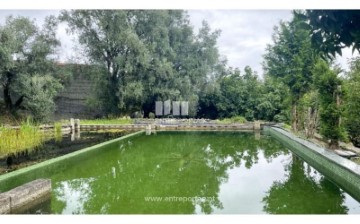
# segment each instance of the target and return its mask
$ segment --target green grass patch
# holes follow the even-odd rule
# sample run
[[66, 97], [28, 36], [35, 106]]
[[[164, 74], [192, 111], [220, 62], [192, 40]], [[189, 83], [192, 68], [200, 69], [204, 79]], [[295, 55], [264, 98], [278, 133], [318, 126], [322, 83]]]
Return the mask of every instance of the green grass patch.
[[240, 116], [235, 116], [235, 117], [220, 119], [222, 120], [217, 120], [215, 121], [219, 124], [226, 124], [239, 123], [243, 124], [241, 123], [246, 123], [247, 121], [244, 117]]
[[80, 123], [83, 124], [95, 125], [100, 124], [112, 124], [116, 125], [121, 124], [133, 124], [133, 120], [131, 119], [124, 118], [120, 118], [118, 119], [104, 119], [86, 120], [80, 120]]

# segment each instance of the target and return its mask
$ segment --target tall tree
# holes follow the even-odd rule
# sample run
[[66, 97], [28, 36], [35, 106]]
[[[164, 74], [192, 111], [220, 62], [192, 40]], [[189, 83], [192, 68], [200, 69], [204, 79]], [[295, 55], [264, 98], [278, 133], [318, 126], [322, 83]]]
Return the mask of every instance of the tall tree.
[[287, 112], [290, 105], [288, 101], [289, 89], [283, 83], [278, 81], [274, 77], [264, 76], [264, 83], [260, 86], [261, 94], [259, 97], [258, 104], [256, 107], [257, 115], [257, 119], [270, 121], [285, 122], [289, 121], [289, 116]]
[[344, 102], [346, 110], [344, 118], [344, 122], [348, 131], [350, 139], [355, 146], [360, 147], [360, 89], [360, 58], [358, 57], [350, 62], [350, 71], [347, 75], [347, 79], [344, 82], [344, 86], [347, 94]]
[[62, 11], [60, 19], [67, 22], [72, 33], [78, 34], [79, 41], [88, 57], [90, 63], [99, 65], [105, 71], [98, 76], [98, 83], [102, 85], [100, 96], [100, 104], [108, 113], [119, 114], [121, 109], [125, 108], [124, 99], [126, 95], [126, 91], [125, 87], [130, 79], [134, 76], [142, 75], [138, 73], [138, 67], [146, 66], [149, 60], [147, 50], [142, 42], [139, 38], [134, 29], [134, 20], [135, 16], [133, 11], [119, 10], [73, 10], [69, 11]]
[[294, 13], [293, 19], [289, 22], [281, 22], [279, 27], [275, 27], [273, 37], [273, 44], [267, 46], [263, 65], [266, 75], [273, 77], [285, 84], [289, 88], [292, 108], [291, 118], [292, 128], [293, 130], [297, 131], [298, 127], [298, 111], [297, 109], [300, 98], [307, 92], [311, 85], [312, 81], [312, 67], [315, 63], [318, 57], [317, 55], [311, 47], [311, 43], [309, 34], [309, 30], [308, 30], [302, 26], [303, 22], [304, 22], [301, 17], [297, 16], [299, 14]]
[[71, 31], [78, 34], [80, 43], [86, 51], [91, 63], [95, 63], [104, 69], [104, 75], [100, 76], [98, 83], [102, 86], [99, 101], [107, 113], [118, 114], [143, 110], [146, 117], [150, 111], [154, 111], [154, 101], [159, 100], [186, 100], [190, 101], [189, 111], [192, 116], [196, 116], [198, 95], [203, 88], [207, 81], [221, 70], [223, 65], [219, 58], [216, 42], [219, 35], [219, 31], [212, 32], [209, 26], [205, 23], [196, 36], [191, 25], [186, 12], [178, 10], [94, 10], [89, 11], [81, 10], [72, 11], [63, 11], [60, 18], [69, 24]]
[[329, 147], [333, 149], [338, 148], [339, 140], [344, 139], [345, 135], [343, 125], [340, 120], [342, 113], [342, 107], [340, 101], [342, 93], [341, 85], [342, 83], [338, 77], [339, 71], [333, 70], [330, 69], [328, 64], [324, 60], [319, 60], [314, 68], [315, 84], [317, 87], [319, 92], [320, 108], [320, 133], [329, 141]]
[[56, 74], [60, 71], [56, 67], [54, 61], [56, 50], [60, 43], [56, 38], [56, 19], [53, 17], [47, 17], [42, 28], [36, 27], [35, 22], [23, 17], [7, 17], [5, 24], [0, 27], [0, 84], [2, 85], [5, 104], [7, 111], [13, 114], [22, 108], [26, 109], [31, 112], [35, 119], [40, 120], [46, 119], [54, 108], [53, 98], [61, 87], [59, 80], [55, 78]]

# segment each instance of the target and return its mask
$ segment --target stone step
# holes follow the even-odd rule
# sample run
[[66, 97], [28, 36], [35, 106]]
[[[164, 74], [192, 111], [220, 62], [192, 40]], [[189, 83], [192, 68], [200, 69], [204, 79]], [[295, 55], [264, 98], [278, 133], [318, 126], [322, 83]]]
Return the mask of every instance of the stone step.
[[348, 158], [359, 156], [355, 153], [350, 151], [344, 150], [334, 150], [336, 154], [337, 154], [343, 157]]

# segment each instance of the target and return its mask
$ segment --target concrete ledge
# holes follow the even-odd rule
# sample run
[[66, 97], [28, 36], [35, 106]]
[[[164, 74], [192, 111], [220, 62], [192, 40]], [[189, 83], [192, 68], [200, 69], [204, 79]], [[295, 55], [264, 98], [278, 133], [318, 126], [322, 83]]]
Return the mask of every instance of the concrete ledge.
[[0, 214], [6, 214], [10, 213], [11, 209], [10, 201], [10, 197], [8, 195], [0, 194]]
[[306, 162], [312, 166], [324, 175], [329, 179], [342, 188], [360, 202], [360, 166], [353, 162], [347, 159], [345, 159], [336, 154], [331, 150], [326, 149], [298, 137], [286, 131], [279, 128], [273, 127], [265, 127], [264, 132], [272, 136], [287, 146], [296, 154], [300, 157]]
[[39, 199], [43, 200], [46, 196], [50, 197], [51, 189], [51, 180], [47, 179], [38, 179], [15, 188], [7, 192], [0, 194], [0, 213], [4, 214], [5, 213], [11, 213], [12, 211], [22, 209], [20, 208], [29, 204], [33, 204]]

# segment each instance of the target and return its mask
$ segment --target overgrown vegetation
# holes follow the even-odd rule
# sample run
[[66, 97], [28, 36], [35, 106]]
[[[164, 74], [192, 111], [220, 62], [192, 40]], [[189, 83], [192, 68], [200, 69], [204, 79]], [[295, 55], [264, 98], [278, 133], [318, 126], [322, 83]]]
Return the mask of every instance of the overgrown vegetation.
[[218, 122], [216, 123], [223, 124], [230, 124], [239, 123], [243, 124], [241, 123], [246, 123], [247, 121], [244, 117], [240, 116], [233, 116], [235, 117], [221, 119], [216, 121]]
[[347, 74], [347, 78], [344, 82], [344, 90], [346, 93], [346, 97], [343, 104], [344, 104], [345, 109], [344, 121], [345, 127], [348, 133], [350, 139], [355, 146], [360, 147], [360, 107], [359, 109], [360, 101], [360, 58], [357, 58], [352, 61], [350, 65], [351, 71]]
[[4, 25], [0, 24], [0, 83], [2, 88], [5, 108], [5, 112], [15, 116], [21, 110], [25, 110], [37, 121], [46, 121], [54, 109], [54, 98], [62, 86], [59, 79], [57, 78], [57, 74], [63, 72], [56, 65], [54, 61], [56, 49], [60, 44], [56, 37], [56, 33], [57, 19], [53, 16], [47, 17], [42, 28], [37, 27], [35, 22], [25, 17], [16, 17], [8, 16]]
[[54, 137], [56, 142], [61, 142], [62, 140], [63, 135], [62, 134], [62, 123], [60, 122], [55, 122], [54, 125]]
[[33, 124], [28, 120], [28, 121], [22, 123], [19, 129], [8, 128], [4, 127], [0, 127], [0, 158], [12, 155], [16, 156], [22, 153], [29, 153], [38, 147], [43, 143], [44, 136], [41, 130], [37, 126]]

